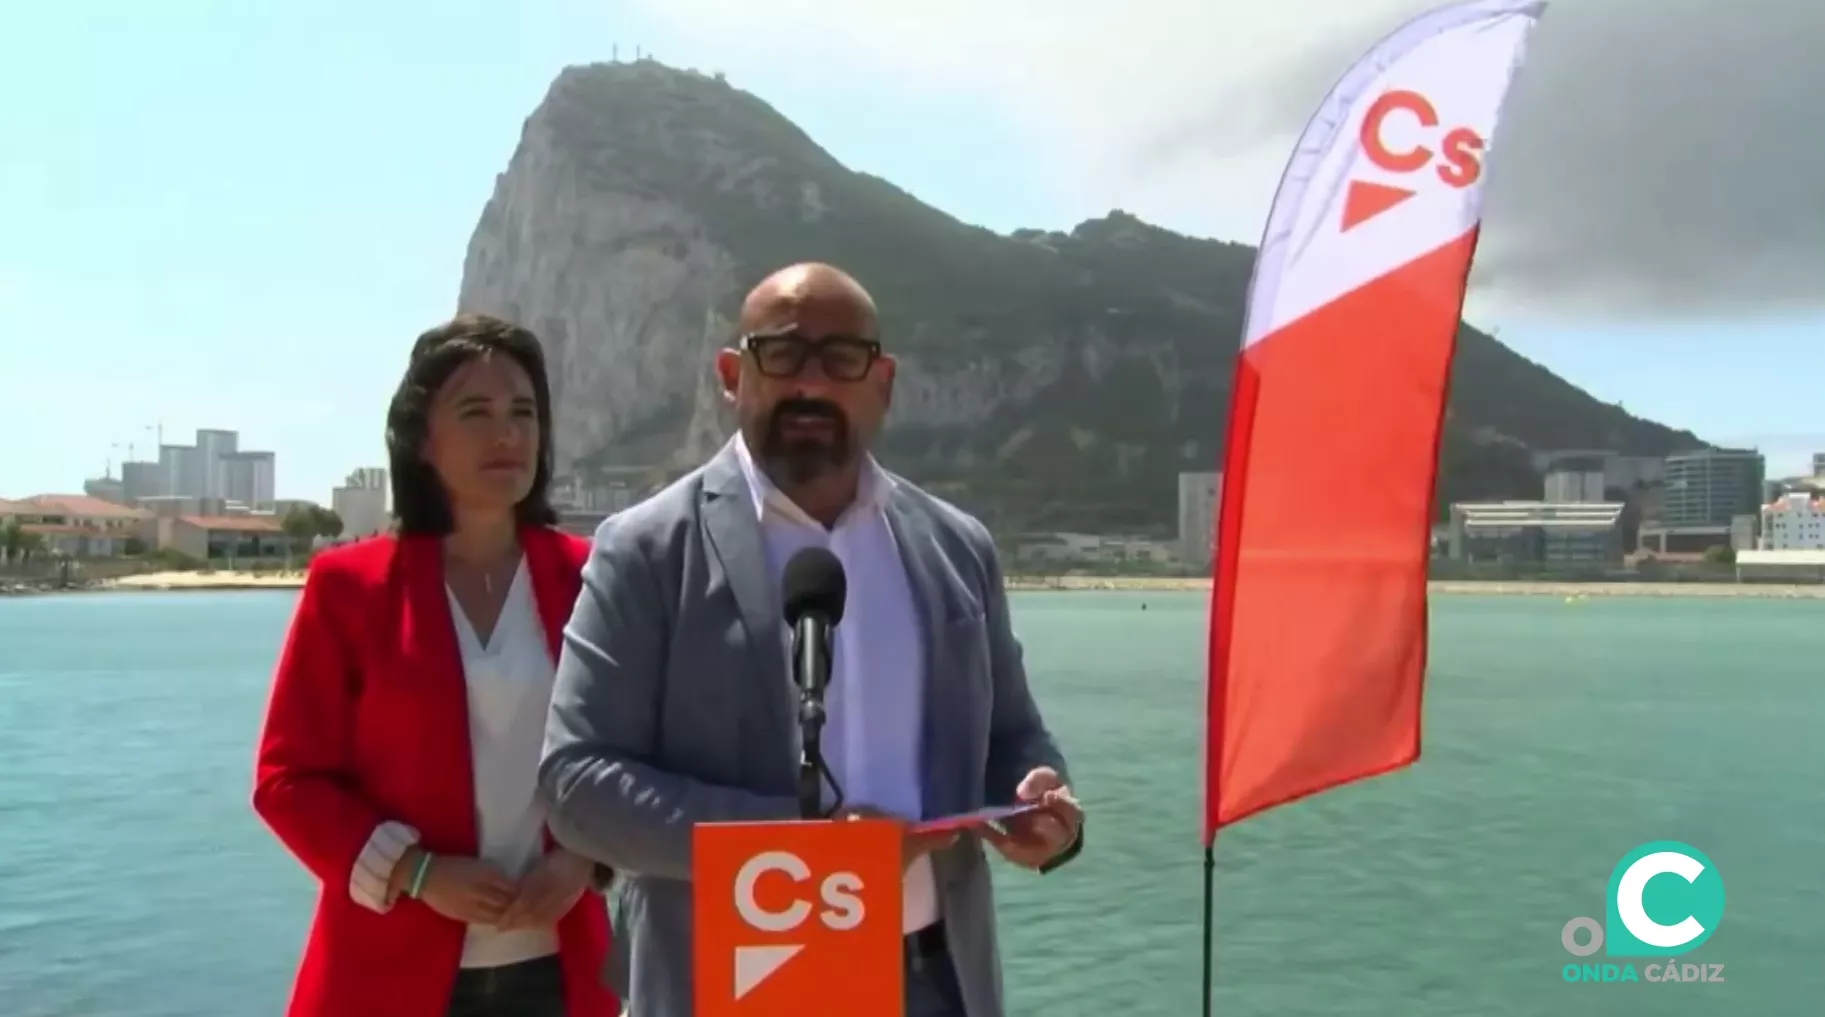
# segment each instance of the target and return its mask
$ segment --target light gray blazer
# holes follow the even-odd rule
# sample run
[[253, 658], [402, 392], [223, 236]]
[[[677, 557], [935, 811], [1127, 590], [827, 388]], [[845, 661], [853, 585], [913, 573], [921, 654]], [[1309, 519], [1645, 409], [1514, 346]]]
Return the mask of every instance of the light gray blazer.
[[[705, 467], [601, 524], [559, 662], [540, 775], [551, 830], [560, 844], [618, 870], [613, 905], [616, 945], [609, 975], [635, 1017], [691, 1017], [692, 1005], [691, 831], [695, 823], [797, 818], [797, 697], [788, 673], [778, 592], [771, 587], [760, 526], [735, 454], [728, 447]], [[1019, 644], [1012, 633], [996, 550], [984, 526], [954, 507], [898, 478], [886, 512], [908, 572], [927, 641], [923, 816], [936, 817], [1011, 802], [1018, 782], [1035, 766], [1066, 767], [1029, 692]], [[1004, 1017], [990, 870], [980, 839], [967, 837], [933, 857], [952, 958], [970, 1017]], [[1082, 838], [1057, 864], [1076, 855]]]

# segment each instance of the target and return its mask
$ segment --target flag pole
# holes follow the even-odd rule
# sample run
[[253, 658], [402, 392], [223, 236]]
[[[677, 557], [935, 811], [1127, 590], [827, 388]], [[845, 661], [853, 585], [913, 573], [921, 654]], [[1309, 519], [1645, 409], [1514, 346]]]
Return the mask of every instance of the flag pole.
[[1202, 1017], [1211, 1017], [1213, 1010], [1213, 990], [1215, 974], [1214, 951], [1214, 900], [1215, 878], [1214, 839], [1205, 846], [1203, 857], [1202, 934]]

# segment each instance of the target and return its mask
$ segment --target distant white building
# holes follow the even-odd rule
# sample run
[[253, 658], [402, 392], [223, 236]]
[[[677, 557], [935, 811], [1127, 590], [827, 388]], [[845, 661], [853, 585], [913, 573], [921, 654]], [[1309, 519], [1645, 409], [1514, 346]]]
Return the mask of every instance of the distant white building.
[[1458, 503], [1451, 505], [1447, 548], [1451, 559], [1463, 561], [1505, 561], [1540, 563], [1602, 563], [1620, 560], [1624, 552], [1621, 540], [1621, 520], [1624, 503], [1503, 501], [1483, 503]]
[[1604, 470], [1556, 469], [1545, 476], [1544, 491], [1544, 502], [1554, 504], [1605, 503], [1606, 475]]
[[1054, 532], [1023, 534], [1012, 541], [1014, 556], [1024, 564], [1055, 563], [1085, 563], [1110, 564], [1135, 563], [1170, 564], [1178, 550], [1169, 543], [1131, 536]]
[[275, 453], [263, 451], [237, 451], [221, 455], [217, 462], [217, 490], [213, 496], [250, 505], [265, 505], [275, 501]]
[[369, 467], [358, 469], [349, 474], [344, 485], [332, 490], [331, 509], [344, 523], [339, 539], [357, 539], [378, 534], [386, 530], [390, 523], [388, 507], [388, 478], [386, 469]]
[[1665, 473], [1665, 461], [1662, 457], [1621, 455], [1611, 450], [1560, 450], [1535, 453], [1533, 457], [1535, 468], [1545, 475], [1561, 471], [1602, 473], [1602, 487], [1627, 489], [1659, 483]]
[[1178, 542], [1180, 558], [1188, 565], [1199, 568], [1209, 568], [1213, 559], [1217, 510], [1219, 506], [1223, 475], [1221, 471], [1182, 473], [1178, 474]]
[[1825, 500], [1803, 491], [1785, 495], [1763, 508], [1761, 549], [1777, 551], [1790, 550], [1825, 550]]

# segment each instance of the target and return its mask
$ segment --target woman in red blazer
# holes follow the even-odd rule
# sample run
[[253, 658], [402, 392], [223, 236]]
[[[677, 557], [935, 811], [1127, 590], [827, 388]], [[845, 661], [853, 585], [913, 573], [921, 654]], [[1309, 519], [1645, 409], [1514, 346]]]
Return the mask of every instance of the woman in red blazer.
[[279, 661], [257, 762], [253, 808], [322, 884], [290, 1007], [292, 1017], [616, 1017], [620, 1003], [602, 981], [610, 934], [594, 865], [551, 842], [534, 786], [560, 633], [577, 595], [588, 542], [559, 533], [546, 495], [552, 471], [550, 395], [541, 348], [532, 333], [497, 319], [465, 315], [420, 336], [388, 413], [388, 438], [396, 532], [326, 551], [314, 559]]

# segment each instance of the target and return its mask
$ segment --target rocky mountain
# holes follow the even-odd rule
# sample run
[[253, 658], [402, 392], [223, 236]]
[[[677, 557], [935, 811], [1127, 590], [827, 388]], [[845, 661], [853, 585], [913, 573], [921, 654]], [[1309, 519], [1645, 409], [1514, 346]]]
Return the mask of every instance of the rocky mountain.
[[[1118, 211], [1065, 232], [1023, 231], [1007, 236], [961, 223], [881, 179], [849, 170], [765, 102], [714, 77], [644, 62], [566, 68], [526, 123], [517, 149], [481, 216], [465, 260], [460, 307], [508, 316], [535, 329], [549, 346], [558, 408], [555, 440], [561, 468], [584, 474], [603, 466], [675, 468], [701, 460], [729, 433], [708, 365], [713, 349], [730, 341], [741, 295], [769, 271], [800, 260], [828, 260], [854, 273], [878, 298], [885, 340], [904, 360], [882, 457], [897, 469], [990, 518], [1000, 528], [1165, 532], [1174, 526], [1177, 472], [1212, 468], [1222, 444], [1225, 404], [1254, 248], [1180, 236]], [[1444, 452], [1446, 498], [1539, 497], [1530, 449], [1595, 448], [1661, 455], [1697, 440], [1605, 404], [1476, 330], [1464, 327]], [[1314, 483], [1323, 484], [1325, 450], [1313, 449]]]

